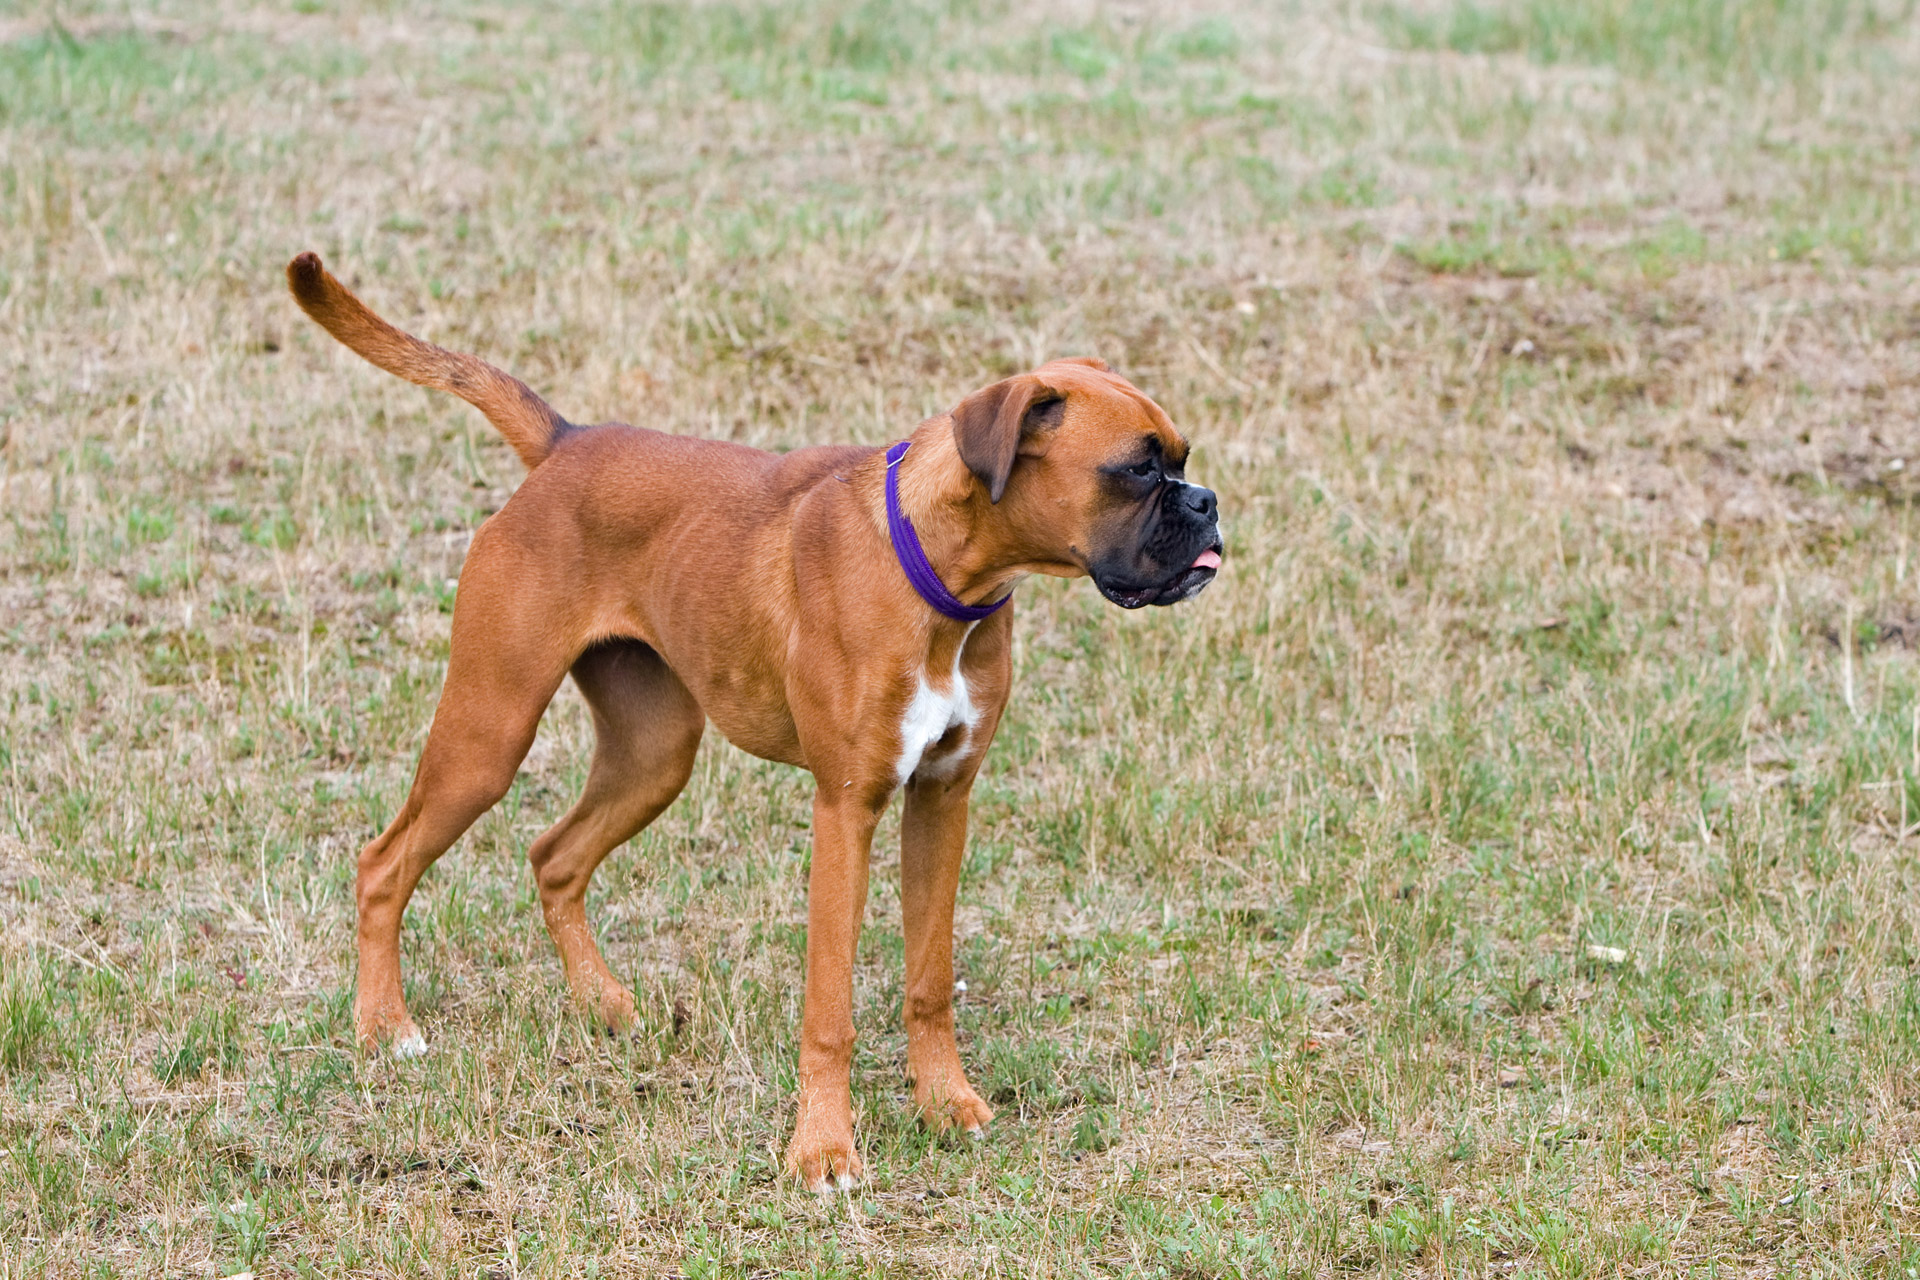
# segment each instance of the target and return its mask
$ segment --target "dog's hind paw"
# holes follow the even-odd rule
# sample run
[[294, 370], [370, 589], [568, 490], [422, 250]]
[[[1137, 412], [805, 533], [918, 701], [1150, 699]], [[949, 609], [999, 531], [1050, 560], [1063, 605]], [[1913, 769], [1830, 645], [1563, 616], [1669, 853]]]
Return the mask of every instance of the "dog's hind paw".
[[410, 1060], [422, 1057], [427, 1053], [428, 1047], [425, 1037], [415, 1028], [392, 1040], [389, 1051], [396, 1060]]

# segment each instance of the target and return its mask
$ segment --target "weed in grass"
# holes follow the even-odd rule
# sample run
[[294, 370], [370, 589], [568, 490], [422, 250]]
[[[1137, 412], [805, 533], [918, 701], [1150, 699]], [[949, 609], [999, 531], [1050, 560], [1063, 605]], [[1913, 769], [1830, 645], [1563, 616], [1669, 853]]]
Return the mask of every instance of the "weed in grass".
[[15, 1072], [23, 1071], [42, 1062], [57, 1059], [60, 1053], [60, 1028], [56, 1021], [50, 981], [46, 970], [36, 963], [9, 964], [0, 991], [0, 1064]]
[[229, 1070], [240, 1065], [242, 1058], [238, 1007], [228, 1005], [195, 1012], [177, 1038], [164, 1042], [151, 1067], [156, 1078], [167, 1084], [200, 1078], [203, 1072]]

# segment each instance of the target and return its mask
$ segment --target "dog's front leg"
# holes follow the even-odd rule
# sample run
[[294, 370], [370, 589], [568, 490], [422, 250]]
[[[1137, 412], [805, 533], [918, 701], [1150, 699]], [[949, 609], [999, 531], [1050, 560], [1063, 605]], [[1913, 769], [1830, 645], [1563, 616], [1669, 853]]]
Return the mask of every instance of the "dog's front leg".
[[965, 849], [969, 798], [974, 771], [970, 766], [950, 780], [913, 778], [907, 786], [902, 825], [901, 888], [905, 945], [906, 989], [904, 1020], [908, 1037], [907, 1070], [923, 1121], [936, 1132], [955, 1127], [977, 1136], [994, 1112], [970, 1085], [958, 1055], [952, 1010], [954, 909]]
[[807, 964], [801, 1037], [796, 1128], [786, 1155], [787, 1170], [813, 1191], [852, 1187], [863, 1171], [853, 1140], [850, 1083], [854, 1030], [852, 1011], [852, 967], [867, 896], [871, 840], [886, 794], [883, 789], [877, 799], [857, 782], [851, 787], [837, 787], [822, 778], [814, 803], [814, 846], [809, 882]]

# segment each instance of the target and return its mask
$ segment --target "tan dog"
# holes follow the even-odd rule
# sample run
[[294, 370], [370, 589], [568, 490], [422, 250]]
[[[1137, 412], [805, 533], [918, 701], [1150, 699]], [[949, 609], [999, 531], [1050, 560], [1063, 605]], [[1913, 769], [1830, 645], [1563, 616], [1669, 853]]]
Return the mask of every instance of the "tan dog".
[[[633, 995], [609, 972], [582, 911], [595, 867], [660, 813], [687, 783], [707, 718], [745, 751], [810, 770], [816, 780], [797, 1120], [786, 1164], [808, 1187], [850, 1186], [862, 1170], [852, 1131], [849, 1072], [854, 1040], [851, 973], [868, 887], [870, 843], [881, 811], [904, 788], [901, 861], [909, 1076], [926, 1123], [977, 1132], [993, 1114], [967, 1081], [956, 1047], [951, 1006], [953, 917], [972, 784], [1007, 702], [1012, 610], [965, 622], [944, 612], [1003, 600], [1024, 574], [1091, 575], [1106, 597], [1126, 607], [1174, 603], [1202, 590], [1220, 563], [1214, 494], [1181, 481], [1188, 446], [1155, 402], [1096, 361], [1057, 361], [986, 388], [914, 429], [910, 452], [827, 445], [782, 455], [615, 424], [573, 427], [521, 382], [473, 357], [448, 352], [388, 326], [304, 252], [287, 269], [292, 292], [305, 312], [367, 361], [412, 382], [455, 393], [481, 409], [530, 469], [518, 491], [474, 536], [459, 584], [446, 682], [413, 785], [398, 817], [359, 855], [357, 1035], [407, 1056], [426, 1047], [403, 1002], [398, 935], [406, 902], [426, 868], [507, 791], [553, 695], [569, 672], [592, 710], [597, 742], [584, 795], [530, 850], [545, 918], [576, 1000], [611, 1029], [634, 1021]], [[916, 588], [901, 531], [889, 521], [889, 488], [938, 579]]]

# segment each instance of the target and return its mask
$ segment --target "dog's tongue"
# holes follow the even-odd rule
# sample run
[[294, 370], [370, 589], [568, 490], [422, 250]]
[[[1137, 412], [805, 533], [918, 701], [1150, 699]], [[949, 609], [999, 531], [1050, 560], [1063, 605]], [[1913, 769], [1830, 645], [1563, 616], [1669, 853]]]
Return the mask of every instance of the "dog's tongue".
[[1208, 549], [1197, 558], [1191, 568], [1203, 568], [1218, 569], [1222, 563], [1220, 554], [1216, 550]]

